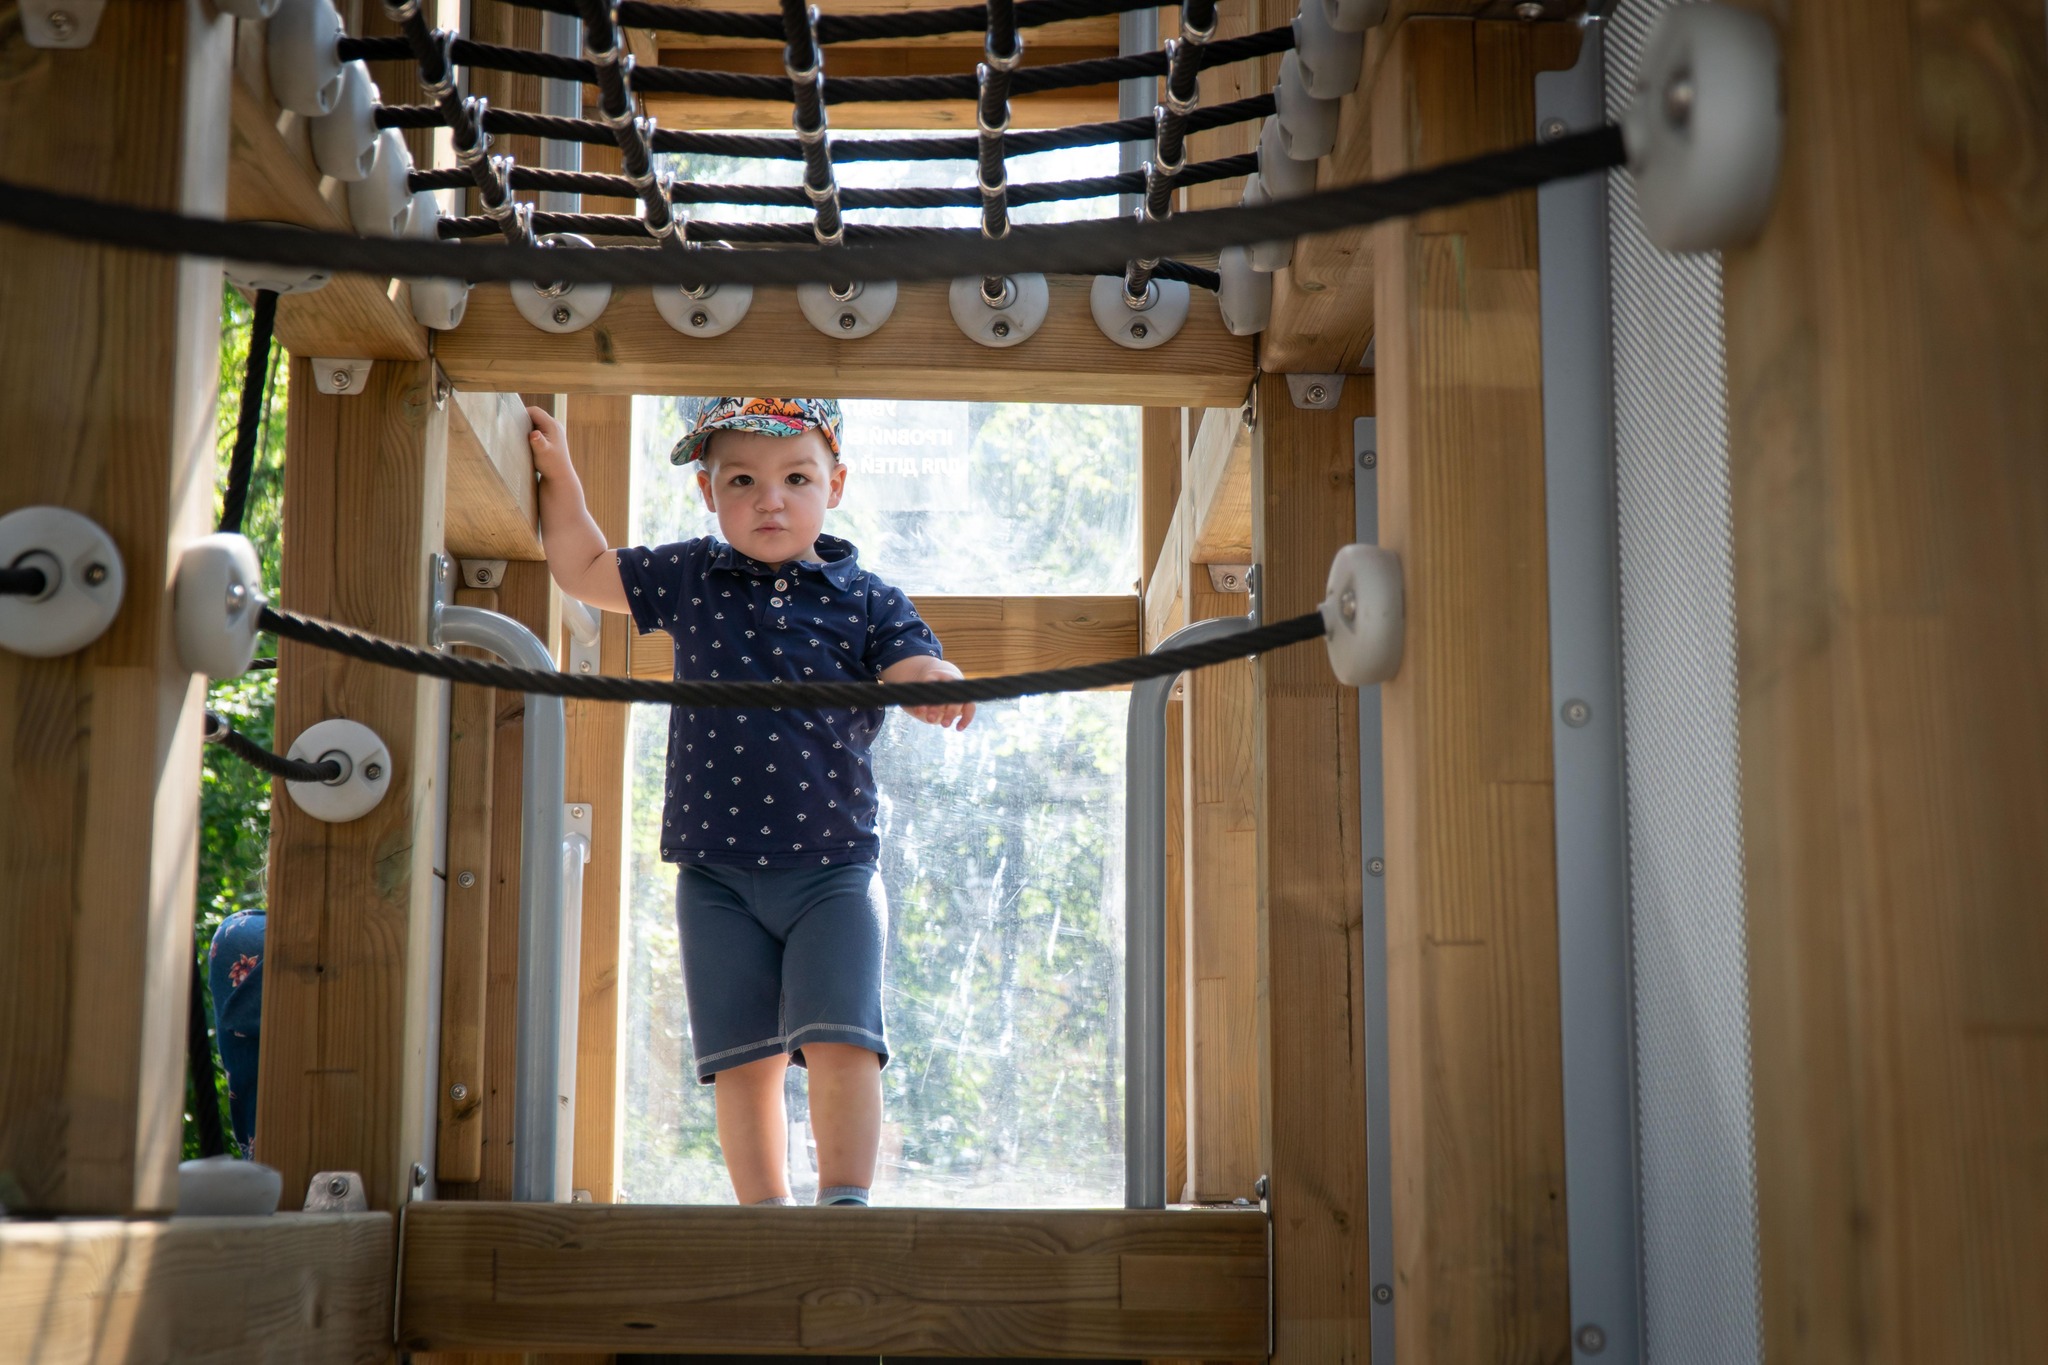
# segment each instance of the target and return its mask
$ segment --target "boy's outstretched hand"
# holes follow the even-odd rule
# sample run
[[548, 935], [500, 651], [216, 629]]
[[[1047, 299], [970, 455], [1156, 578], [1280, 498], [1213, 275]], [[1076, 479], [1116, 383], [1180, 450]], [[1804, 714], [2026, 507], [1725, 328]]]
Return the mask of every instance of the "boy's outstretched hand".
[[533, 427], [529, 440], [535, 470], [545, 479], [561, 479], [574, 473], [565, 431], [559, 421], [544, 409], [529, 405], [526, 410]]
[[[896, 683], [959, 680], [964, 676], [958, 667], [942, 659], [930, 656], [919, 656], [897, 662], [882, 671], [879, 679], [884, 683]], [[937, 706], [908, 706], [901, 709], [916, 719], [945, 728], [964, 730], [973, 720], [976, 708], [972, 702]]]

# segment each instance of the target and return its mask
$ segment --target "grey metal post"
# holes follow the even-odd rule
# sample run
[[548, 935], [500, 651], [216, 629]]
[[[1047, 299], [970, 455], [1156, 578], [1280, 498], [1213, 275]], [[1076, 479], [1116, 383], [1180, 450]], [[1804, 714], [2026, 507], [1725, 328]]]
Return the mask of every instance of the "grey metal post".
[[[1166, 913], [1166, 713], [1178, 675], [1139, 682], [1133, 686], [1127, 719], [1125, 1093], [1126, 1115], [1126, 1208], [1166, 1207]], [[1159, 649], [1202, 643], [1248, 630], [1256, 623], [1250, 616], [1214, 618], [1190, 624], [1161, 642]]]
[[[573, 16], [549, 12], [543, 15], [543, 49], [550, 54], [573, 58], [582, 57], [582, 22]], [[542, 83], [542, 113], [571, 119], [583, 117], [581, 82], [549, 79]], [[573, 172], [581, 170], [581, 144], [573, 141], [546, 138], [541, 145], [541, 161], [545, 168]], [[542, 191], [537, 205], [543, 212], [580, 213], [581, 196], [559, 191]]]
[[[558, 1100], [562, 1068], [560, 1020], [564, 990], [562, 951], [564, 810], [566, 729], [563, 699], [527, 693], [524, 727], [514, 1132], [513, 1200], [535, 1202], [567, 1200], [570, 1190], [557, 1176], [557, 1150], [562, 1138]], [[514, 666], [554, 671], [555, 662], [537, 636], [514, 618], [475, 607], [447, 606], [440, 609], [436, 637], [442, 645], [466, 645], [487, 649]]]
[[[1158, 11], [1148, 8], [1126, 12], [1119, 16], [1119, 54], [1128, 55], [1154, 52], [1160, 48]], [[1148, 76], [1120, 82], [1118, 88], [1118, 119], [1126, 119], [1151, 116], [1157, 97], [1156, 78]], [[1121, 172], [1136, 171], [1146, 158], [1147, 141], [1119, 144], [1118, 167]], [[1119, 195], [1119, 214], [1127, 217], [1136, 211], [1142, 196], [1137, 194]]]
[[[1635, 1144], [1632, 1000], [1622, 733], [1619, 581], [1609, 306], [1607, 183], [1603, 176], [1542, 186], [1538, 194], [1560, 998], [1570, 1293], [1574, 1359], [1584, 1365], [1632, 1365], [1643, 1358], [1641, 1266]], [[1536, 123], [1542, 139], [1603, 123], [1603, 22], [1588, 21], [1576, 66], [1536, 77]]]

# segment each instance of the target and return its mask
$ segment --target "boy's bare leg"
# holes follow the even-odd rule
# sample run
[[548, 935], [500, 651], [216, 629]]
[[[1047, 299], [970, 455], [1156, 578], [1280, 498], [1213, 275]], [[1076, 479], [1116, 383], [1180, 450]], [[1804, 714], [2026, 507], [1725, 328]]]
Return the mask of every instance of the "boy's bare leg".
[[809, 1071], [809, 1101], [813, 1136], [817, 1147], [820, 1188], [847, 1187], [871, 1189], [878, 1155], [882, 1104], [880, 1057], [872, 1051], [854, 1045], [835, 1043], [804, 1043], [803, 1050]]
[[772, 1056], [718, 1072], [715, 1078], [715, 1108], [720, 1145], [739, 1204], [752, 1205], [769, 1198], [789, 1198], [786, 1156], [788, 1135], [784, 1098], [785, 1056]]

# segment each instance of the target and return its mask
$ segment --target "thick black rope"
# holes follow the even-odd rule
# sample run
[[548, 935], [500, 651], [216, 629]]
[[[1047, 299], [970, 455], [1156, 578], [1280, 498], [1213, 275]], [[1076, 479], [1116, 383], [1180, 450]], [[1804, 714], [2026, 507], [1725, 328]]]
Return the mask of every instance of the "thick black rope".
[[1215, 640], [1102, 663], [971, 680], [883, 684], [856, 682], [803, 683], [660, 680], [533, 670], [398, 643], [318, 619], [265, 606], [262, 611], [262, 628], [288, 640], [414, 674], [449, 681], [571, 699], [732, 708], [865, 708], [983, 703], [1056, 692], [1070, 692], [1126, 685], [1251, 656], [1322, 636], [1326, 627], [1319, 611]]
[[[770, 101], [788, 100], [792, 94], [786, 77], [671, 67], [636, 67], [630, 71], [630, 88], [639, 93], [665, 93]], [[1010, 79], [1012, 96], [1168, 75], [1168, 57], [1162, 51], [1017, 68]], [[457, 65], [570, 81], [598, 82], [596, 64], [586, 60], [473, 41], [441, 33], [446, 59]], [[835, 79], [823, 93], [824, 103], [977, 100], [978, 80], [972, 73], [954, 76], [852, 77]], [[1199, 63], [1201, 69], [1292, 49], [1294, 38], [1291, 27], [1284, 26], [1203, 46]], [[402, 60], [415, 54], [407, 36], [340, 38], [338, 54], [342, 60]]]
[[337, 761], [330, 759], [313, 762], [297, 760], [275, 753], [236, 731], [228, 720], [217, 712], [207, 711], [203, 738], [206, 743], [216, 744], [266, 774], [289, 781], [329, 783], [341, 777], [344, 769]]
[[630, 194], [642, 201], [650, 237], [666, 242], [679, 242], [666, 177], [655, 172], [651, 142], [654, 120], [637, 118], [630, 86], [635, 60], [627, 50], [623, 34], [613, 22], [607, 0], [581, 0], [577, 10], [584, 24], [584, 52], [597, 77], [601, 119], [613, 135]]
[[138, 205], [113, 203], [0, 181], [0, 221], [69, 238], [149, 251], [401, 277], [445, 277], [473, 281], [561, 281], [631, 286], [743, 283], [766, 285], [843, 280], [921, 280], [1028, 272], [1086, 274], [1119, 269], [1131, 258], [1214, 253], [1227, 246], [1331, 232], [1479, 200], [1626, 165], [1626, 147], [1619, 128], [1607, 126], [1367, 183], [1324, 191], [1266, 206], [1235, 206], [1185, 213], [1155, 224], [1119, 219], [1052, 225], [1019, 225], [1002, 241], [950, 236], [813, 250], [677, 252], [638, 247], [576, 251], [356, 237], [351, 234], [188, 216]]
[[[1173, 194], [1186, 167], [1186, 123], [1199, 104], [1198, 74], [1207, 62], [1210, 41], [1217, 23], [1216, 0], [1183, 0], [1180, 36], [1164, 44], [1168, 67], [1161, 103], [1154, 108], [1155, 132], [1153, 157], [1143, 164], [1144, 192], [1139, 212], [1147, 221], [1161, 221], [1171, 215]], [[1138, 258], [1128, 263], [1125, 273], [1125, 299], [1134, 307], [1141, 307], [1152, 294], [1150, 283], [1158, 263], [1156, 258]]]
[[230, 460], [219, 531], [241, 533], [255, 453], [262, 424], [278, 294], [268, 289], [258, 291], [254, 299], [252, 328], [240, 399], [235, 441]]
[[[981, 31], [985, 24], [984, 4], [878, 14], [822, 15], [818, 27], [819, 42], [834, 43], [875, 39], [897, 39]], [[623, 0], [615, 8], [621, 26], [715, 37], [775, 40], [783, 38], [779, 17], [770, 14], [694, 9], [639, 0]], [[1156, 0], [1022, 0], [1015, 6], [1017, 27], [1035, 27], [1076, 19], [1105, 16], [1154, 7]], [[580, 14], [579, 0], [506, 0], [517, 7], [567, 14]]]
[[47, 576], [41, 569], [30, 567], [0, 567], [0, 595], [39, 597], [49, 588]]
[[340, 46], [365, 42], [381, 44], [380, 60], [413, 60], [422, 88], [432, 97], [443, 122], [448, 126], [458, 163], [470, 174], [484, 211], [498, 224], [507, 241], [514, 246], [533, 246], [528, 206], [513, 200], [507, 176], [512, 158], [489, 154], [490, 137], [483, 121], [488, 102], [479, 96], [464, 96], [458, 86], [457, 58], [453, 51], [463, 44], [454, 35], [431, 29], [420, 12], [418, 0], [384, 0], [386, 15], [400, 26], [400, 36], [371, 40], [341, 38]]
[[[802, 0], [780, 0], [780, 15], [784, 38], [783, 61], [792, 104], [791, 125], [804, 156], [803, 194], [813, 209], [814, 240], [823, 248], [843, 243], [844, 225], [825, 108], [828, 101], [823, 52], [815, 36], [816, 12]], [[833, 281], [835, 296], [850, 297], [854, 285], [843, 281]]]
[[[788, 136], [697, 132], [656, 128], [651, 140], [654, 151], [790, 161], [803, 160], [802, 144]], [[1013, 157], [1059, 149], [1147, 140], [1155, 136], [1155, 120], [1144, 117], [1006, 134], [1006, 155]], [[974, 160], [978, 155], [977, 136], [869, 138], [839, 141], [834, 148], [834, 162]], [[610, 145], [614, 138], [600, 121], [488, 108], [482, 111], [483, 126], [490, 133], [517, 134], [596, 145]], [[1188, 134], [1264, 119], [1276, 111], [1272, 94], [1264, 94], [1200, 110], [1187, 119]], [[376, 126], [406, 129], [439, 127], [442, 121], [438, 108], [420, 105], [379, 105], [374, 114]]]

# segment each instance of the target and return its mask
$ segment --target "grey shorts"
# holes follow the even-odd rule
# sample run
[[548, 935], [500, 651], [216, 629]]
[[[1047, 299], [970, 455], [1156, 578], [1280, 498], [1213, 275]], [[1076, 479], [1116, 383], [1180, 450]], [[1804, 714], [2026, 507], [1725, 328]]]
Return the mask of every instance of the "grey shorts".
[[880, 995], [888, 908], [875, 864], [861, 863], [817, 868], [768, 868], [686, 865], [678, 869], [677, 914], [688, 1009], [699, 1081], [709, 1083], [719, 1071], [785, 1053], [801, 1066], [805, 1042], [846, 1043], [889, 1057]]

